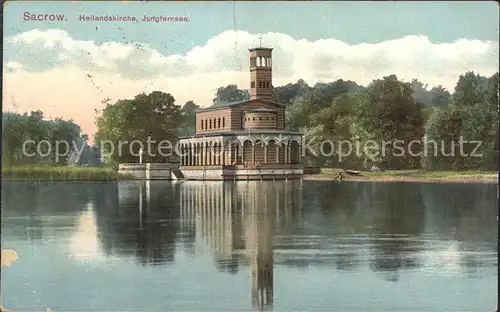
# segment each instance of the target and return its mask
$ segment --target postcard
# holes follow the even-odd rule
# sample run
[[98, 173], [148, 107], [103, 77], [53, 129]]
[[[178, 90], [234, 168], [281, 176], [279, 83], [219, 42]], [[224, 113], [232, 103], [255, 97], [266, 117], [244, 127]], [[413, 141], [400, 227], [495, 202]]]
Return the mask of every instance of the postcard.
[[3, 3], [2, 192], [1, 311], [496, 311], [498, 264], [499, 7], [495, 2], [221, 1], [7, 1]]

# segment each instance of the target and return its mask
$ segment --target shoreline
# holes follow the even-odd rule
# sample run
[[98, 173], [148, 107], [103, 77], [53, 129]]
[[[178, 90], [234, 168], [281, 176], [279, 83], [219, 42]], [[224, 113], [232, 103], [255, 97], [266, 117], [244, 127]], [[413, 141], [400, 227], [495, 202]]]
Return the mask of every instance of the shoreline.
[[369, 182], [403, 182], [426, 183], [477, 183], [498, 184], [498, 174], [494, 172], [464, 172], [442, 171], [432, 172], [434, 171], [412, 170], [408, 170], [381, 172], [360, 172], [360, 175], [351, 175], [344, 173], [342, 180], [338, 180], [338, 175], [343, 170], [327, 169], [322, 169], [323, 173], [311, 174], [304, 174], [304, 181], [346, 181]]
[[[498, 179], [494, 178], [443, 178], [421, 177], [395, 176], [346, 176], [341, 182], [349, 181], [364, 182], [405, 182], [428, 183], [483, 183], [494, 184], [498, 183]], [[305, 174], [303, 180], [306, 181], [337, 181], [336, 176], [329, 174]]]
[[[479, 183], [498, 184], [498, 172], [492, 171], [429, 171], [420, 169], [416, 170], [393, 170], [377, 172], [361, 171], [355, 171], [348, 174], [343, 169], [333, 168], [317, 168], [318, 173], [308, 173], [303, 175], [303, 180], [307, 181], [352, 181], [373, 182], [406, 182], [429, 183]], [[110, 167], [80, 167], [58, 166], [36, 165], [26, 165], [22, 166], [6, 167], [2, 168], [2, 181], [7, 182], [20, 182], [65, 181], [96, 182], [113, 181], [136, 180], [136, 178], [126, 174], [119, 173]], [[342, 172], [342, 179], [339, 180], [339, 176]]]

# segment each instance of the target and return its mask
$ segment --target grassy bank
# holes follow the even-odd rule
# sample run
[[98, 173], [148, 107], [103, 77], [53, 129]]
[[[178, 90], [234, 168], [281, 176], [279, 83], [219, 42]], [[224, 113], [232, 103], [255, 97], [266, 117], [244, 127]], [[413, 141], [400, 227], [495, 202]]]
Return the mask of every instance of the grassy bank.
[[79, 167], [63, 166], [41, 165], [31, 165], [27, 166], [2, 167], [2, 180], [5, 181], [109, 181], [130, 178], [119, 174], [115, 169], [104, 167]]
[[[365, 181], [378, 181], [382, 182], [387, 181], [398, 181], [421, 182], [469, 182], [474, 183], [478, 182], [493, 183], [497, 183], [498, 179], [498, 173], [494, 171], [437, 171], [415, 170], [393, 170], [395, 171], [371, 172], [360, 172], [360, 176], [356, 176], [344, 174], [344, 180]], [[304, 179], [313, 180], [334, 180], [342, 170], [340, 169], [322, 168], [320, 174], [310, 175], [306, 175]]]

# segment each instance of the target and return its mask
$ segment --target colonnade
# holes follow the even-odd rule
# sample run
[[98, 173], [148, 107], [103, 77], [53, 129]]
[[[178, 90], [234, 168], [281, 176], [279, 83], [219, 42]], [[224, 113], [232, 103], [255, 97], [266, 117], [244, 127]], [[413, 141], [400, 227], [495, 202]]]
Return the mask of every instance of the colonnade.
[[295, 140], [291, 140], [284, 144], [279, 145], [276, 141], [272, 140], [266, 142], [258, 140], [254, 141], [248, 140], [244, 140], [242, 145], [240, 142], [224, 144], [218, 140], [208, 141], [185, 143], [180, 143], [181, 162], [181, 166], [209, 166], [232, 165], [249, 165], [253, 166], [258, 165], [287, 164], [299, 164], [301, 157], [301, 148], [299, 142]]

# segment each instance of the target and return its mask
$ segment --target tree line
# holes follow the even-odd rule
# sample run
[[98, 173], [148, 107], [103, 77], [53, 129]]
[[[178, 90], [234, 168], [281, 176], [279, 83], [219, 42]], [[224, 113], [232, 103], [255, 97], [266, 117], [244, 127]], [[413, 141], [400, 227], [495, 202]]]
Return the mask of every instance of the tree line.
[[[277, 101], [286, 107], [286, 130], [303, 132], [306, 138], [317, 138], [310, 146], [317, 151], [321, 142], [328, 140], [332, 142], [350, 141], [362, 145], [367, 142], [401, 141], [405, 147], [410, 141], [426, 139], [438, 142], [439, 146], [421, 144], [412, 148], [412, 153], [398, 154], [394, 146], [386, 146], [384, 154], [366, 153], [363, 149], [339, 159], [339, 154], [346, 154], [345, 150], [333, 147], [328, 156], [306, 154], [304, 161], [309, 165], [364, 169], [378, 168], [389, 170], [407, 169], [456, 170], [477, 169], [496, 170], [498, 155], [498, 72], [488, 78], [472, 72], [467, 72], [459, 77], [454, 90], [447, 90], [441, 86], [429, 87], [416, 79], [406, 82], [393, 75], [374, 80], [365, 87], [353, 81], [339, 79], [329, 83], [320, 83], [310, 86], [303, 80], [273, 88]], [[178, 137], [194, 134], [196, 110], [201, 107], [191, 100], [179, 106], [171, 93], [155, 91], [148, 94], [142, 93], [131, 99], [122, 99], [113, 103], [105, 99], [103, 109], [97, 111], [96, 123], [97, 131], [94, 136], [94, 142], [110, 141], [115, 143], [139, 140], [143, 142], [168, 140], [175, 144]], [[29, 159], [20, 154], [23, 141], [46, 139], [51, 141], [62, 140], [88, 142], [78, 126], [72, 121], [43, 119], [43, 113], [39, 111], [28, 114], [3, 113], [3, 161], [8, 163], [49, 162], [54, 161], [54, 155]], [[213, 102], [231, 102], [249, 99], [249, 91], [230, 84], [216, 90]], [[110, 164], [125, 162], [136, 162], [138, 145], [132, 148], [126, 147], [119, 152], [115, 150], [105, 161]], [[162, 155], [144, 155], [144, 161], [161, 162], [167, 160]], [[481, 146], [477, 150], [474, 143], [457, 144], [460, 139], [468, 141], [482, 141]], [[72, 164], [71, 152], [69, 157], [59, 159], [59, 163]], [[468, 157], [472, 150], [483, 157]]]
[[[39, 164], [53, 164], [76, 165], [82, 163], [99, 163], [98, 158], [94, 156], [95, 152], [87, 143], [88, 139], [87, 135], [83, 134], [80, 126], [72, 120], [65, 120], [61, 118], [49, 119], [44, 118], [43, 112], [40, 110], [22, 114], [7, 112], [2, 112], [2, 164], [5, 166]], [[80, 151], [79, 158], [77, 151]], [[63, 142], [68, 142], [67, 145]]]
[[[449, 170], [497, 170], [498, 154], [498, 112], [499, 76], [498, 72], [490, 77], [482, 76], [473, 72], [468, 72], [460, 76], [452, 93], [441, 85], [430, 88], [415, 78], [410, 82], [405, 82], [392, 75], [374, 80], [367, 86], [360, 85], [355, 82], [340, 79], [329, 83], [320, 83], [310, 86], [302, 80], [273, 89], [278, 102], [286, 105], [286, 129], [304, 133], [306, 138], [317, 138], [310, 146], [316, 151], [323, 150], [324, 154], [314, 155], [306, 153], [305, 162], [310, 165], [359, 169], [367, 170], [375, 167], [388, 170], [410, 169]], [[249, 99], [249, 90], [239, 90], [235, 84], [218, 89], [214, 101], [235, 101]], [[379, 153], [363, 150], [368, 141], [379, 142]], [[402, 142], [403, 152], [395, 146], [384, 146], [385, 152], [381, 152], [381, 142]], [[325, 141], [335, 142], [350, 141], [352, 146], [330, 145], [318, 146]], [[347, 150], [355, 145], [363, 147], [351, 153]], [[412, 141], [421, 143], [412, 145]]]

